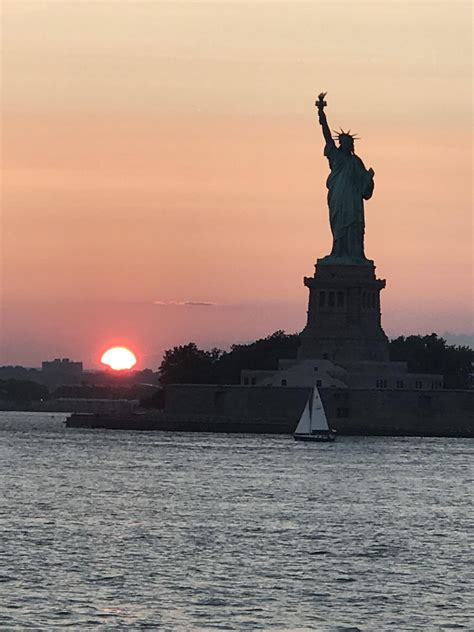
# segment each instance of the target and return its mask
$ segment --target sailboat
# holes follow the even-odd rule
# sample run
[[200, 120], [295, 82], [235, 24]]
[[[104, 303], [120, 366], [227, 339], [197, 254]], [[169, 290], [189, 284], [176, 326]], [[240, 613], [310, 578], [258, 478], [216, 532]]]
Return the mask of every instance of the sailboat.
[[320, 395], [317, 387], [315, 386], [311, 395], [308, 399], [294, 434], [294, 439], [300, 441], [329, 442], [334, 441], [336, 431], [329, 428], [326, 416]]

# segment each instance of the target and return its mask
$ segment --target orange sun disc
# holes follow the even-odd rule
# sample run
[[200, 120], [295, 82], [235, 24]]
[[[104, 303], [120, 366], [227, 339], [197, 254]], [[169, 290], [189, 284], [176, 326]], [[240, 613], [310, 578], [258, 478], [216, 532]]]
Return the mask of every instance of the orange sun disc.
[[101, 357], [101, 363], [107, 365], [114, 370], [124, 370], [132, 368], [137, 362], [135, 355], [128, 349], [124, 347], [114, 347], [107, 350]]

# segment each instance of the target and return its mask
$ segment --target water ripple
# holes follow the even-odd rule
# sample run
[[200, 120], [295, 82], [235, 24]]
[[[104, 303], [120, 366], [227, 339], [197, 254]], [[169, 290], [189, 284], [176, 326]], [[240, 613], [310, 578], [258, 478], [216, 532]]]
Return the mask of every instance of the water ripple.
[[0, 508], [0, 627], [7, 629], [157, 629], [165, 631], [268, 630], [283, 632], [334, 632], [472, 629], [469, 605], [472, 568], [468, 545], [472, 514], [469, 483], [474, 441], [451, 439], [340, 438], [333, 446], [299, 446], [289, 437], [168, 433], [66, 431], [60, 416], [0, 413], [0, 478], [3, 487]]

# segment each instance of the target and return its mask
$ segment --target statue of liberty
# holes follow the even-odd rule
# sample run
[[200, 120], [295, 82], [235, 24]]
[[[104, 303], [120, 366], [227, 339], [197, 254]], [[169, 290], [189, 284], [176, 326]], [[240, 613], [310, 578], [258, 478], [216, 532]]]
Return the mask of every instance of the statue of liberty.
[[356, 137], [349, 132], [341, 130], [335, 137], [339, 143], [337, 147], [329, 128], [324, 110], [327, 104], [324, 100], [326, 93], [321, 93], [316, 104], [325, 142], [324, 154], [328, 159], [331, 171], [327, 181], [330, 224], [333, 237], [333, 245], [331, 254], [318, 262], [324, 264], [349, 264], [356, 265], [373, 263], [364, 255], [364, 201], [371, 198], [374, 187], [374, 173], [373, 169], [366, 170], [362, 161], [354, 152], [354, 141]]

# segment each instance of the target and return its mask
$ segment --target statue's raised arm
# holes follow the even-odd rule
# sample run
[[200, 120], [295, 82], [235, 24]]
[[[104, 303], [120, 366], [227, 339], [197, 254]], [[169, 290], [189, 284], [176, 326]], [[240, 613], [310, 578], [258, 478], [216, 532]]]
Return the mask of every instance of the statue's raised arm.
[[315, 103], [318, 110], [319, 121], [322, 127], [323, 134], [326, 144], [334, 144], [334, 143], [327, 121], [326, 115], [324, 111], [324, 107], [327, 106], [327, 102], [324, 100], [327, 93], [323, 92], [319, 94], [318, 99]]

